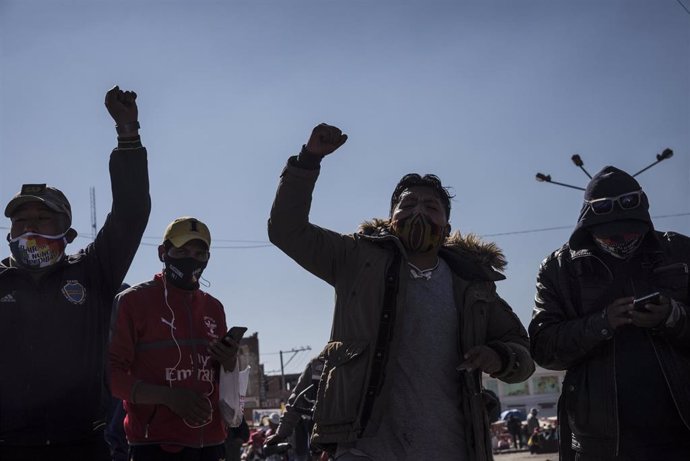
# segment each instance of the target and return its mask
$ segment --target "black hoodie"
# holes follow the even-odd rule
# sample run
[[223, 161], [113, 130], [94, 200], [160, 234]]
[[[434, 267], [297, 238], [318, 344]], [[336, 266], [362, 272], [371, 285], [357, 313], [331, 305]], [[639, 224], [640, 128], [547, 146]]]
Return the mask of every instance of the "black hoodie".
[[584, 201], [577, 224], [569, 240], [570, 248], [577, 251], [587, 246], [591, 242], [590, 231], [592, 227], [604, 224], [609, 224], [615, 229], [619, 223], [634, 221], [642, 222], [648, 225], [648, 231], [654, 230], [648, 210], [649, 204], [646, 194], [642, 193], [640, 205], [631, 209], [622, 209], [619, 204], [615, 203], [611, 212], [607, 214], [595, 214], [588, 201], [608, 197], [617, 197], [624, 194], [641, 190], [639, 183], [631, 176], [625, 172], [613, 166], [606, 166], [592, 178], [585, 191]]

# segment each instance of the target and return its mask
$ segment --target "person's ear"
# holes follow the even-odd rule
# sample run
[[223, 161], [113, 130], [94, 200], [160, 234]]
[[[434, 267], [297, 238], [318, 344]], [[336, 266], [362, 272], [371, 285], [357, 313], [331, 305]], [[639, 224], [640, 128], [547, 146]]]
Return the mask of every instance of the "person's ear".
[[164, 256], [166, 252], [165, 247], [165, 245], [161, 244], [160, 246], [159, 244], [158, 250], [159, 260], [162, 262], [164, 262]]
[[10, 242], [11, 240], [11, 235], [9, 232], [6, 237], [7, 241]]
[[71, 228], [70, 227], [65, 234], [65, 238], [68, 244], [73, 242], [76, 238], [78, 234], [78, 233], [75, 229]]

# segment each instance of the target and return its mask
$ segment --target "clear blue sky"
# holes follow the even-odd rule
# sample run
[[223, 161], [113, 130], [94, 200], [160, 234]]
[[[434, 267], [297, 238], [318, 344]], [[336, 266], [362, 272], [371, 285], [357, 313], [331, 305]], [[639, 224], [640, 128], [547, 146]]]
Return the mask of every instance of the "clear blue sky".
[[[541, 260], [567, 240], [580, 208], [583, 193], [534, 181], [536, 171], [552, 174], [554, 180], [585, 186], [587, 177], [569, 161], [578, 152], [591, 174], [610, 163], [632, 173], [647, 165], [667, 146], [676, 156], [638, 177], [650, 198], [652, 216], [686, 214], [654, 220], [657, 228], [690, 234], [690, 15], [677, 0], [409, 1], [64, 1], [0, 0], [0, 200], [4, 205], [24, 182], [48, 182], [62, 189], [72, 202], [75, 228], [83, 235], [67, 249], [74, 253], [90, 239], [89, 187], [96, 187], [98, 224], [102, 224], [111, 202], [107, 163], [116, 139], [113, 124], [103, 105], [104, 94], [113, 84], [138, 91], [142, 140], [148, 149], [153, 208], [146, 235], [126, 280], [131, 283], [147, 280], [162, 267], [155, 254], [166, 224], [179, 215], [194, 215], [209, 224], [215, 241], [206, 275], [212, 293], [224, 303], [229, 322], [258, 332], [263, 361], [268, 371], [280, 369], [277, 351], [310, 345], [314, 352], [299, 354], [286, 370], [296, 373], [329, 338], [333, 299], [332, 288], [301, 269], [267, 241], [266, 224], [278, 176], [288, 156], [297, 153], [316, 123], [327, 122], [341, 127], [351, 138], [340, 150], [324, 161], [311, 215], [312, 222], [345, 233], [354, 232], [361, 221], [387, 215], [390, 194], [399, 177], [408, 172], [437, 173], [456, 195], [450, 223], [463, 233], [474, 232], [498, 243], [508, 258], [507, 278], [497, 288], [526, 325], [530, 319], [536, 271]], [[554, 227], [558, 230], [502, 235], [495, 234]]]

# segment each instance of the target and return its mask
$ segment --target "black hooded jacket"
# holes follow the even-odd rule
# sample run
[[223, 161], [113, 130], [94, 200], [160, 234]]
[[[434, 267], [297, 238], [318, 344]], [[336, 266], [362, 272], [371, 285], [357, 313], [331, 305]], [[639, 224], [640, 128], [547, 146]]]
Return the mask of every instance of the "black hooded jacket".
[[[561, 459], [574, 459], [574, 450], [593, 456], [613, 457], [623, 452], [640, 449], [635, 443], [650, 445], [650, 437], [663, 446], [682, 433], [685, 440], [690, 439], [690, 330], [688, 322], [688, 266], [690, 262], [690, 238], [672, 232], [662, 233], [654, 230], [648, 211], [647, 196], [642, 192], [639, 206], [624, 211], [617, 202], [609, 214], [595, 214], [588, 201], [641, 190], [639, 184], [628, 174], [613, 167], [606, 167], [592, 179], [585, 193], [585, 201], [576, 227], [568, 243], [543, 260], [538, 274], [535, 307], [529, 328], [532, 356], [538, 364], [548, 369], [567, 370], [559, 406], [559, 421], [561, 429]], [[674, 300], [673, 318], [653, 330], [624, 325], [614, 332], [608, 323], [605, 308], [615, 299], [626, 296], [641, 296], [656, 290]], [[630, 227], [640, 227], [638, 223], [647, 223], [647, 230], [640, 247], [630, 259], [622, 260], [610, 256], [596, 246], [591, 235], [592, 226], [606, 227], [615, 232]], [[637, 432], [651, 425], [644, 438], [635, 439]]]

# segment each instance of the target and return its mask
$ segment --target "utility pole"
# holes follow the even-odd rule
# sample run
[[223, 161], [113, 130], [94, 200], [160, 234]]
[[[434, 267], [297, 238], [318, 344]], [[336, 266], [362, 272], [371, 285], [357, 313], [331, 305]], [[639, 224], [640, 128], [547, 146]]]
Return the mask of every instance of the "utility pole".
[[[289, 351], [279, 351], [280, 356], [281, 370], [281, 391], [285, 391], [285, 380], [284, 367], [289, 364], [296, 355], [298, 353], [303, 351], [307, 351], [311, 350], [310, 346], [305, 346], [307, 347], [294, 348]], [[285, 353], [292, 353], [292, 356], [284, 364], [283, 355]]]
[[92, 235], [92, 239], [95, 240], [97, 234], [96, 213], [96, 204], [95, 191], [95, 187], [91, 186], [90, 189], [90, 199], [91, 221]]

